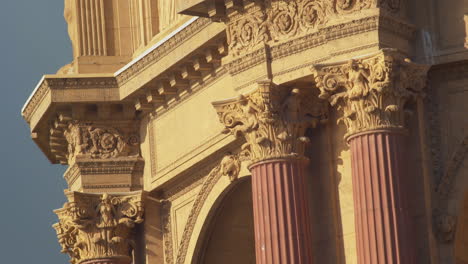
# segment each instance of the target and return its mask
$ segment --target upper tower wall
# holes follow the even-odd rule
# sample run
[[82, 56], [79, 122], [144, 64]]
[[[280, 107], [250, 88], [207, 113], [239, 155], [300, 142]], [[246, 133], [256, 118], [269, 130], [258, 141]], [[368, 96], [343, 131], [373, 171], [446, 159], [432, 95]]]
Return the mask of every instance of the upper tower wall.
[[72, 73], [113, 73], [142, 52], [156, 39], [160, 39], [171, 27], [183, 18], [177, 14], [178, 5], [174, 1], [164, 0], [65, 0], [65, 8], [64, 13], [65, 19], [68, 24], [68, 31], [72, 44], [74, 61], [61, 69], [59, 73], [65, 74]]

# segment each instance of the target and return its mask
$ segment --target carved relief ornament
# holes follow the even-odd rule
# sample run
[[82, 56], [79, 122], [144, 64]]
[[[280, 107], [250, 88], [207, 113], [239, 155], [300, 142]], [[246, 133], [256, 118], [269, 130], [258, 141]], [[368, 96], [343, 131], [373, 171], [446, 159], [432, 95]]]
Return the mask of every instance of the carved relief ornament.
[[124, 133], [113, 127], [106, 125], [101, 125], [82, 123], [69, 123], [68, 128], [63, 133], [68, 145], [67, 155], [69, 164], [73, 163], [74, 159], [78, 156], [94, 159], [107, 159], [121, 157], [134, 157], [139, 156], [139, 138], [136, 132]]
[[73, 192], [67, 193], [69, 202], [65, 203], [64, 207], [55, 211], [60, 221], [53, 226], [57, 232], [58, 240], [62, 248], [62, 253], [67, 253], [70, 257], [70, 263], [75, 264], [81, 263], [88, 260], [112, 258], [131, 261], [131, 251], [134, 246], [133, 230], [135, 225], [143, 222], [144, 208], [144, 192], [138, 192], [129, 193], [125, 195], [93, 194]]
[[251, 5], [245, 8], [245, 12], [235, 12], [229, 18], [227, 22], [227, 31], [229, 48], [231, 55], [236, 56], [253, 50], [263, 44], [269, 44], [286, 40], [296, 37], [305, 35], [316, 31], [335, 17], [360, 11], [366, 9], [375, 8], [379, 7], [392, 13], [396, 13], [400, 11], [401, 5], [400, 0], [295, 0], [291, 1], [281, 0], [266, 0], [263, 4]]
[[237, 137], [243, 136], [247, 142], [241, 148], [250, 152], [250, 158], [253, 163], [269, 159], [280, 158], [303, 157], [306, 144], [310, 141], [306, 136], [306, 130], [310, 127], [314, 127], [320, 122], [326, 119], [326, 110], [323, 103], [316, 99], [311, 90], [294, 88], [290, 89], [283, 89], [268, 81], [259, 82], [257, 90], [247, 95], [242, 95], [233, 100], [214, 102], [213, 104], [219, 115], [220, 122], [224, 124], [226, 133], [231, 133]]
[[346, 138], [356, 133], [382, 129], [405, 129], [405, 116], [411, 113], [406, 106], [409, 101], [424, 95], [423, 90], [426, 85], [427, 65], [418, 65], [403, 57], [394, 50], [383, 50], [377, 54], [363, 58], [355, 59], [345, 62], [326, 65], [316, 65], [312, 69], [317, 87], [320, 91], [320, 98], [328, 101], [332, 106], [336, 106], [343, 111], [343, 116], [337, 121], [345, 123], [347, 130]]

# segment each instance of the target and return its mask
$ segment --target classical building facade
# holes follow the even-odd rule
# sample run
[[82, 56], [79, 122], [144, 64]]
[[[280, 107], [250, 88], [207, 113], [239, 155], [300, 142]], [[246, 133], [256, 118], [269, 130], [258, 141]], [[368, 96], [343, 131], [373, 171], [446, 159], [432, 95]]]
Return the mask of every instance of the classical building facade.
[[278, 264], [358, 264], [468, 263], [468, 2], [464, 0], [157, 0], [65, 0], [65, 16], [73, 49], [73, 61], [54, 74], [43, 76], [21, 113], [30, 126], [32, 138], [51, 162], [69, 166], [64, 175], [69, 187], [65, 192], [69, 202], [55, 212], [59, 219], [54, 226], [62, 252], [69, 255], [72, 264], [229, 264], [239, 263]]

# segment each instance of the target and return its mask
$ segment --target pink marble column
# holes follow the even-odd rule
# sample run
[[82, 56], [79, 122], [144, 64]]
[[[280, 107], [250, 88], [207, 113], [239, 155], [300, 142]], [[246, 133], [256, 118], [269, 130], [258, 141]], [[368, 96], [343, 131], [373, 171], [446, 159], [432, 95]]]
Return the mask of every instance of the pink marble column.
[[357, 251], [359, 264], [414, 264], [415, 251], [417, 247], [413, 242], [411, 233], [413, 224], [409, 216], [408, 199], [409, 187], [405, 179], [411, 176], [406, 174], [405, 165], [405, 148], [403, 135], [397, 132], [381, 131], [371, 131], [367, 133], [354, 135], [349, 140], [351, 153], [356, 234]]
[[130, 264], [133, 262], [129, 259], [131, 258], [127, 258], [121, 259], [123, 258], [108, 258], [104, 259], [97, 259], [85, 261], [84, 261], [79, 264]]
[[256, 264], [308, 264], [312, 263], [311, 251], [311, 238], [309, 209], [307, 203], [306, 185], [305, 172], [308, 160], [302, 159], [282, 159], [280, 160], [271, 160], [257, 163], [251, 166], [252, 178], [256, 258]]

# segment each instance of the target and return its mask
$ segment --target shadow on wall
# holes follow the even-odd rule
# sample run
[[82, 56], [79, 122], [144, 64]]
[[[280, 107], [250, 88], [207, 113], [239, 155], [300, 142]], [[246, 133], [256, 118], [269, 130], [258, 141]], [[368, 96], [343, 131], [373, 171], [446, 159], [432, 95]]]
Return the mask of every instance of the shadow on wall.
[[214, 215], [210, 217], [211, 221], [206, 229], [205, 237], [197, 263], [210, 264], [216, 264], [220, 263], [227, 264], [235, 264], [239, 263], [246, 264], [255, 264], [254, 232], [251, 181], [251, 177], [248, 177], [235, 184], [234, 188], [223, 198]]
[[[312, 139], [306, 153], [310, 160], [308, 180], [309, 190], [309, 204], [311, 213], [313, 250], [314, 263], [332, 263], [343, 264], [341, 263], [354, 264], [353, 259], [356, 255], [355, 251], [354, 234], [354, 221], [352, 191], [350, 168], [345, 167], [350, 165], [347, 161], [348, 146], [344, 142], [343, 138], [345, 131], [345, 127], [336, 125], [336, 117], [332, 109], [328, 123], [309, 130], [308, 136]], [[342, 191], [345, 184], [347, 190]]]
[[461, 59], [467, 59], [468, 55], [462, 53], [468, 49], [468, 0], [455, 0], [447, 1], [431, 0], [429, 5], [426, 0], [416, 0], [411, 2], [408, 8], [409, 22], [415, 25], [418, 30], [415, 40], [416, 45], [414, 47], [415, 61], [433, 64], [438, 64]]

